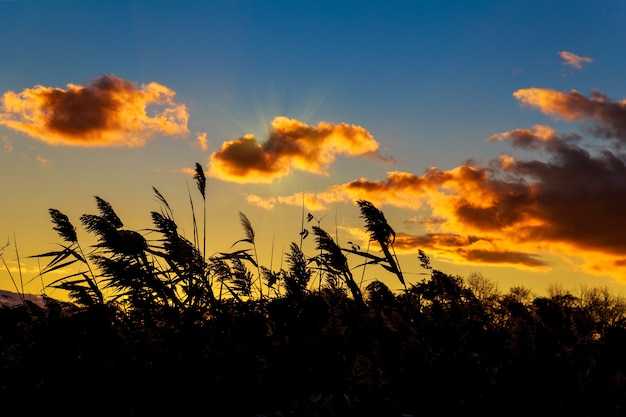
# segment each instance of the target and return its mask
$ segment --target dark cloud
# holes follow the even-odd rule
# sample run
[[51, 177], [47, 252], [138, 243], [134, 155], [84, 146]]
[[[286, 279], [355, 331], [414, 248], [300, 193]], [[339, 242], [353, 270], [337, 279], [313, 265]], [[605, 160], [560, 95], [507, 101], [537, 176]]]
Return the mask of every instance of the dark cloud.
[[511, 251], [504, 251], [474, 250], [470, 250], [463, 253], [462, 256], [465, 260], [476, 263], [497, 264], [502, 264], [522, 266], [534, 268], [543, 268], [549, 266], [549, 264], [541, 259], [536, 255], [526, 253]]
[[[87, 86], [68, 84], [66, 89], [39, 86], [16, 93], [11, 91], [4, 93], [0, 100], [1, 105], [0, 124], [25, 133], [34, 138], [56, 145], [89, 146], [141, 146], [155, 133], [177, 136], [187, 135], [188, 114], [184, 105], [173, 103], [175, 92], [164, 86], [153, 82], [139, 88], [129, 81], [113, 76], [104, 75], [94, 80]], [[158, 106], [160, 110], [153, 109], [149, 115], [147, 106]]]
[[577, 120], [585, 123], [587, 130], [595, 136], [616, 139], [622, 142], [626, 142], [626, 100], [618, 101], [612, 100], [604, 94], [598, 91], [594, 91], [587, 97], [575, 90], [568, 92], [561, 92], [549, 89], [535, 88], [517, 90], [513, 95], [523, 104], [538, 108], [545, 114], [552, 115], [569, 120]]
[[[561, 134], [546, 126], [535, 126], [530, 129], [518, 129], [494, 135], [490, 141], [506, 141], [514, 147], [538, 153], [542, 158], [518, 159], [509, 155], [503, 155], [482, 165], [470, 161], [451, 170], [431, 168], [421, 175], [404, 172], [389, 172], [384, 180], [359, 179], [332, 187], [314, 197], [325, 203], [348, 202], [365, 199], [380, 207], [391, 206], [430, 212], [434, 222], [421, 221], [428, 233], [416, 236], [398, 234], [395, 245], [397, 249], [404, 252], [422, 249], [464, 262], [516, 265], [520, 267], [545, 268], [548, 262], [538, 253], [568, 254], [585, 258], [592, 269], [614, 268], [626, 252], [626, 156], [617, 149], [606, 148], [597, 150], [585, 146], [585, 141], [578, 134]], [[287, 198], [281, 197], [275, 201], [288, 202]], [[293, 204], [302, 202], [293, 198]]]

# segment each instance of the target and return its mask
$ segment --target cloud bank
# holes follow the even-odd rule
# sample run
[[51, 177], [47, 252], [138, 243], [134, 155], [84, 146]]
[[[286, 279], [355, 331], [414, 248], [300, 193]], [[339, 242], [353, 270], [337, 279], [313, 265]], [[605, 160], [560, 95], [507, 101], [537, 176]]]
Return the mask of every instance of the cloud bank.
[[92, 147], [135, 147], [144, 145], [146, 141], [156, 133], [172, 136], [184, 136], [188, 134], [187, 124], [189, 116], [185, 105], [174, 103], [174, 91], [155, 82], [144, 84], [139, 88], [133, 83], [115, 76], [103, 75], [85, 86], [68, 84], [66, 89], [47, 87], [39, 85], [18, 93], [9, 91], [0, 96], [0, 124], [52, 145], [62, 145]]
[[379, 144], [368, 131], [361, 127], [344, 123], [336, 124], [321, 122], [315, 127], [297, 120], [279, 116], [272, 119], [269, 139], [260, 144], [253, 135], [247, 135], [224, 143], [220, 149], [210, 155], [210, 175], [223, 180], [245, 183], [269, 183], [290, 173], [295, 169], [316, 174], [328, 175], [326, 168], [334, 162], [337, 155], [343, 155], [349, 157], [370, 157], [385, 161], [392, 160], [379, 155]]
[[[452, 169], [430, 168], [420, 175], [408, 172], [392, 171], [382, 180], [359, 179], [331, 187], [321, 193], [306, 195], [307, 209], [324, 209], [328, 204], [365, 199], [380, 207], [391, 206], [413, 210], [419, 214], [425, 233], [418, 235], [398, 232], [395, 245], [397, 251], [427, 250], [441, 257], [467, 263], [509, 265], [525, 268], [549, 268], [546, 254], [579, 256], [585, 260], [587, 270], [604, 272], [611, 271], [626, 263], [626, 180], [626, 155], [616, 141], [593, 143], [576, 133], [560, 133], [545, 125], [536, 125], [530, 128], [515, 129], [493, 135], [488, 141], [508, 142], [512, 148], [538, 154], [536, 158], [520, 159], [505, 153], [485, 164], [469, 161]], [[596, 138], [626, 139], [626, 113], [624, 102], [611, 101], [598, 91], [587, 97], [575, 92], [559, 92], [541, 89], [518, 90], [514, 95], [521, 103], [535, 106], [545, 113], [591, 124]], [[302, 205], [302, 195], [273, 198], [272, 203]], [[255, 202], [260, 205], [264, 201], [256, 198]]]

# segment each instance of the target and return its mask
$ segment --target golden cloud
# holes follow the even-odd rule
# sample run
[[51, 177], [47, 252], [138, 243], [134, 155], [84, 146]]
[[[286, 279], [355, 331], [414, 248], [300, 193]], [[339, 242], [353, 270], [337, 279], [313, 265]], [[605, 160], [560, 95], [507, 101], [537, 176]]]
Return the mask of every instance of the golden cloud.
[[537, 149], [539, 145], [537, 141], [549, 141], [554, 137], [555, 131], [551, 127], [544, 125], [536, 125], [529, 129], [516, 129], [511, 131], [499, 133], [492, 136], [488, 139], [489, 142], [498, 141], [511, 140], [514, 147], [524, 148]]
[[311, 173], [327, 175], [326, 168], [334, 162], [337, 155], [352, 157], [360, 156], [371, 157], [386, 161], [392, 159], [380, 156], [378, 143], [367, 130], [361, 127], [344, 123], [336, 124], [321, 122], [314, 127], [297, 120], [280, 116], [272, 120], [269, 140], [260, 144], [253, 135], [247, 135], [224, 143], [220, 150], [210, 155], [210, 175], [225, 180], [244, 183], [269, 183], [288, 174], [294, 169]]
[[613, 101], [604, 94], [598, 91], [594, 91], [587, 97], [575, 90], [568, 92], [561, 92], [548, 89], [534, 88], [516, 90], [513, 94], [522, 104], [537, 108], [547, 115], [554, 115], [569, 120], [578, 120], [590, 123], [589, 130], [594, 136], [612, 138], [622, 141], [626, 141], [626, 100], [618, 101]]
[[399, 252], [414, 252], [418, 249], [436, 253], [444, 257], [456, 259], [466, 263], [479, 264], [506, 265], [515, 266], [521, 268], [544, 269], [549, 265], [537, 255], [501, 248], [491, 240], [484, 239], [473, 236], [463, 236], [451, 233], [436, 234], [431, 233], [419, 236], [397, 234], [394, 248]]
[[197, 132], [196, 135], [196, 139], [197, 145], [195, 146], [199, 146], [205, 152], [208, 148], [208, 144], [207, 133], [205, 132]]
[[184, 168], [179, 168], [171, 169], [169, 172], [177, 174], [181, 174], [189, 177], [193, 177], [196, 173], [196, 169], [189, 167], [182, 167]]
[[265, 209], [273, 209], [277, 203], [305, 208], [306, 210], [315, 212], [327, 209], [327, 205], [338, 202], [351, 202], [349, 195], [339, 188], [334, 189], [332, 188], [326, 191], [317, 193], [299, 193], [286, 196], [270, 197], [265, 198], [255, 195], [247, 195], [247, 202]]
[[[578, 258], [575, 263], [590, 272], [613, 273], [626, 262], [626, 223], [622, 220], [626, 209], [626, 157], [620, 144], [612, 148], [584, 147], [590, 143], [575, 133], [561, 133], [546, 125], [536, 125], [526, 129], [515, 129], [493, 135], [488, 141], [508, 142], [512, 147], [540, 153], [542, 158], [524, 158], [502, 155], [483, 164], [470, 161], [447, 171], [433, 166], [420, 175], [409, 172], [391, 171], [382, 181], [361, 178], [342, 184], [335, 185], [321, 192], [271, 197], [271, 207], [280, 204], [313, 207], [324, 210], [328, 204], [367, 200], [379, 207], [389, 206], [419, 211], [424, 232], [420, 235], [397, 233], [394, 246], [398, 253], [408, 253], [423, 249], [441, 258], [472, 264], [508, 265], [520, 268], [545, 269], [550, 267], [549, 260], [556, 257], [566, 261], [568, 257]], [[598, 137], [626, 140], [626, 101], [613, 101], [597, 91], [587, 97], [575, 91], [565, 92], [533, 88], [516, 91], [514, 95], [524, 104], [536, 107], [548, 114], [591, 123], [591, 132]], [[256, 143], [262, 151], [256, 155], [271, 155]]]
[[[494, 135], [491, 140], [506, 140], [516, 147], [540, 151], [547, 159], [518, 159], [511, 157], [499, 157], [482, 166], [469, 162], [449, 170], [430, 168], [421, 175], [404, 172], [389, 172], [384, 180], [359, 179], [332, 187], [307, 198], [326, 202], [353, 202], [359, 199], [367, 200], [380, 207], [391, 206], [426, 212], [436, 221], [428, 223], [428, 233], [421, 235], [397, 234], [395, 244], [396, 251], [407, 253], [419, 249], [427, 250], [435, 255], [468, 263], [510, 265], [522, 268], [545, 269], [548, 265], [545, 255], [571, 254], [586, 259], [589, 270], [604, 271], [623, 261], [626, 250], [626, 224], [623, 220], [626, 207], [626, 156], [607, 149], [594, 153], [582, 147], [579, 135], [561, 134], [545, 126], [535, 126], [530, 129], [518, 129]], [[292, 200], [280, 196], [274, 201], [300, 205], [302, 199], [293, 194]]]
[[[137, 87], [129, 81], [113, 76], [102, 75], [86, 86], [68, 84], [66, 89], [47, 87], [39, 85], [18, 93], [10, 91], [4, 93], [0, 99], [0, 124], [50, 144], [92, 147], [97, 146], [122, 146], [131, 147], [142, 146], [155, 133], [174, 136], [183, 136], [188, 134], [187, 124], [189, 116], [185, 106], [173, 102], [175, 91], [154, 82]], [[161, 109], [149, 109], [156, 106]]]
[[588, 57], [583, 57], [567, 51], [562, 51], [558, 53], [564, 60], [563, 64], [572, 66], [578, 69], [582, 69], [582, 63], [590, 63], [594, 60]]
[[264, 198], [254, 194], [250, 194], [246, 196], [246, 201], [250, 204], [260, 207], [264, 209], [270, 210], [274, 208], [276, 204], [276, 198], [271, 197], [269, 198]]

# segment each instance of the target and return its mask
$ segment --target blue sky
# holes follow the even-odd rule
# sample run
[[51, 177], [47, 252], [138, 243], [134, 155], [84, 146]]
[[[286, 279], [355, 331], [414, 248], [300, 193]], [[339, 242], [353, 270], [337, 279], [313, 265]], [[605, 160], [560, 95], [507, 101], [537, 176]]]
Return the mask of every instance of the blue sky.
[[[10, 242], [3, 255], [16, 272], [15, 242], [23, 257], [49, 250], [57, 241], [46, 212], [51, 206], [64, 212], [79, 225], [78, 216], [95, 210], [93, 194], [108, 200], [131, 229], [150, 227], [149, 211], [157, 209], [150, 187], [155, 186], [175, 204], [182, 223], [190, 219], [188, 189], [194, 182], [186, 172], [198, 161], [211, 173], [211, 165], [235, 163], [226, 158], [226, 144], [253, 134], [257, 151], [268, 141], [273, 120], [279, 115], [294, 121], [290, 126], [324, 138], [323, 121], [332, 129], [344, 125], [366, 129], [361, 144], [377, 145], [376, 155], [355, 151], [351, 143], [337, 149], [335, 132], [316, 146], [333, 156], [323, 163], [302, 158], [298, 167], [271, 150], [291, 139], [282, 128], [263, 156], [281, 165], [286, 171], [250, 171], [236, 181], [214, 170], [208, 185], [213, 250], [225, 250], [240, 237], [238, 211], [246, 212], [265, 248], [275, 241], [274, 259], [266, 252], [264, 264], [279, 264], [278, 252], [298, 237], [302, 208], [286, 199], [301, 192], [319, 199], [321, 193], [361, 178], [381, 186], [390, 172], [409, 173], [419, 179], [431, 166], [453, 175], [471, 159], [474, 169], [490, 167], [504, 154], [529, 161], [549, 161], [555, 148], [544, 147], [535, 125], [552, 127], [552, 143], [574, 143], [562, 135], [577, 133], [592, 152], [606, 150], [623, 162], [618, 135], [598, 138], [589, 133], [588, 125], [618, 129], [619, 121], [599, 118], [593, 109], [574, 118], [571, 106], [552, 114], [556, 101], [571, 99], [575, 89], [593, 106], [592, 91], [600, 91], [621, 112], [626, 91], [622, 76], [626, 67], [626, 5], [620, 1], [474, 1], [401, 2], [185, 1], [15, 1], [0, 1], [0, 92], [4, 105], [0, 117], [2, 187], [3, 203], [0, 208], [0, 240]], [[398, 232], [415, 239], [403, 255], [404, 269], [419, 272], [415, 254], [420, 244], [442, 271], [464, 275], [476, 270], [499, 282], [503, 289], [519, 284], [541, 291], [551, 284], [623, 287], [622, 261], [617, 251], [626, 241], [599, 243], [585, 234], [534, 230], [552, 221], [533, 211], [520, 214], [532, 218], [532, 230], [522, 229], [519, 217], [496, 232], [478, 224], [462, 223], [443, 197], [468, 191], [455, 186], [426, 195], [416, 194], [414, 207], [365, 192], [326, 202], [324, 208], [307, 207], [331, 230], [341, 230], [344, 241], [358, 238], [353, 230], [361, 226], [352, 197], [374, 198]], [[141, 147], [103, 141], [96, 146], [68, 142], [52, 144], [46, 128], [38, 137], [7, 122], [25, 122], [24, 116], [8, 110], [7, 94], [42, 88], [69, 92], [68, 84], [90, 88], [102, 75], [133, 84], [138, 91], [154, 82], [172, 94], [164, 108], [184, 110], [188, 119], [174, 123], [181, 135], [143, 125]], [[523, 132], [514, 129], [531, 130], [535, 143], [523, 149], [516, 141]], [[580, 171], [570, 183], [565, 176], [561, 187], [577, 190], [586, 174]], [[435, 242], [434, 235], [464, 240], [451, 246]], [[547, 105], [537, 100], [549, 91], [562, 93]], [[7, 272], [0, 268], [0, 288], [12, 288]], [[522, 243], [505, 235], [523, 232], [533, 236]], [[490, 256], [469, 257], [470, 248], [477, 246]], [[581, 59], [576, 66], [562, 56], [565, 51]], [[23, 260], [27, 276], [36, 275], [36, 267]], [[449, 215], [446, 227], [426, 230]], [[504, 252], [518, 256], [502, 262]], [[519, 262], [520, 257], [538, 262]], [[498, 141], [486, 140], [500, 134]], [[523, 90], [524, 97], [512, 95]]]

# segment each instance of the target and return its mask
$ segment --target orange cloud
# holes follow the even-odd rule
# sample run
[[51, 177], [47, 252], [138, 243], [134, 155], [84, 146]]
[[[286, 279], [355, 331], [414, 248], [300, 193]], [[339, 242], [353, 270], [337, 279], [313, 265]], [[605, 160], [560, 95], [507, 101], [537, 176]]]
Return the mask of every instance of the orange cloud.
[[350, 202], [350, 196], [339, 188], [332, 188], [326, 191], [317, 193], [301, 193], [285, 196], [271, 197], [265, 198], [255, 195], [247, 195], [247, 202], [266, 209], [273, 209], [277, 203], [299, 207], [303, 207], [309, 211], [318, 211], [325, 210], [328, 204], [340, 202]]
[[196, 137], [197, 145], [205, 152], [208, 148], [208, 144], [207, 133], [205, 132], [197, 132]]
[[283, 117], [277, 117], [272, 121], [269, 139], [263, 143], [259, 143], [253, 135], [247, 135], [224, 143], [219, 151], [210, 155], [210, 174], [220, 179], [244, 183], [267, 183], [289, 174], [294, 169], [317, 174], [327, 175], [326, 168], [333, 163], [337, 155], [344, 155], [349, 157], [362, 156], [372, 157], [387, 161], [391, 159], [380, 156], [378, 143], [367, 130], [361, 127], [344, 123], [336, 124], [321, 122], [315, 127], [296, 120]]
[[545, 114], [558, 116], [568, 120], [578, 120], [590, 123], [589, 130], [594, 136], [612, 138], [622, 141], [626, 141], [626, 100], [618, 101], [613, 101], [599, 91], [593, 91], [589, 98], [574, 90], [567, 92], [559, 92], [554, 90], [538, 88], [520, 89], [513, 94], [522, 104], [538, 108]]
[[195, 169], [194, 169], [190, 167], [182, 167], [184, 168], [171, 169], [170, 172], [180, 174], [182, 174], [189, 177], [193, 177], [196, 173]]
[[[189, 115], [184, 105], [173, 103], [174, 91], [157, 83], [153, 82], [138, 88], [132, 82], [113, 76], [102, 75], [86, 86], [68, 84], [66, 89], [47, 87], [39, 85], [31, 89], [26, 89], [19, 93], [8, 91], [0, 97], [0, 124], [50, 144], [92, 147], [97, 146], [124, 146], [129, 147], [142, 146], [155, 133], [174, 136], [188, 135], [187, 123]], [[160, 110], [147, 108], [157, 106]]]
[[430, 252], [434, 251], [447, 257], [453, 257], [470, 263], [507, 265], [531, 268], [546, 268], [549, 264], [542, 260], [538, 255], [499, 248], [491, 242], [474, 236], [463, 236], [451, 233], [437, 234], [428, 234], [417, 236], [399, 233], [393, 247], [399, 252], [415, 252], [418, 248]]
[[510, 139], [515, 147], [537, 149], [538, 145], [537, 141], [548, 141], [554, 137], [555, 131], [551, 127], [543, 125], [536, 125], [529, 129], [518, 129], [493, 135], [488, 140], [489, 142], [498, 141], [503, 141], [507, 139]]
[[578, 69], [582, 69], [582, 63], [590, 63], [594, 61], [588, 57], [582, 57], [573, 53], [565, 51], [562, 51], [558, 53], [564, 60], [563, 64], [572, 66]]
[[246, 201], [250, 204], [269, 210], [273, 209], [276, 204], [276, 198], [271, 197], [269, 198], [265, 198], [252, 194], [246, 196]]
[[[522, 268], [548, 268], [547, 255], [561, 256], [565, 254], [584, 258], [590, 270], [607, 272], [623, 261], [626, 250], [626, 224], [623, 220], [626, 207], [626, 155], [606, 149], [595, 153], [583, 148], [581, 138], [574, 134], [561, 134], [545, 126], [536, 126], [531, 129], [518, 129], [494, 135], [491, 140], [507, 140], [515, 147], [539, 151], [548, 158], [536, 159], [495, 158], [484, 167], [470, 161], [449, 171], [431, 167], [422, 176], [405, 172], [389, 172], [384, 180], [359, 179], [332, 187], [311, 197], [327, 202], [367, 200], [380, 207], [391, 206], [426, 212], [437, 221], [427, 222], [427, 233], [416, 235], [397, 233], [395, 247], [399, 252], [414, 252], [418, 249], [428, 250], [436, 256], [468, 263], [510, 265]], [[281, 196], [276, 201], [288, 201]]]
[[[396, 233], [393, 250], [398, 254], [416, 254], [419, 248], [438, 257], [436, 258], [451, 260], [468, 264], [487, 264], [503, 266], [511, 266], [523, 269], [545, 270], [549, 268], [549, 263], [542, 259], [540, 255], [534, 253], [512, 250], [506, 247], [505, 243], [492, 238], [450, 233], [428, 233], [421, 235], [414, 235], [403, 233]], [[371, 238], [360, 229], [345, 229], [350, 235], [351, 241], [362, 242], [361, 247]], [[369, 242], [369, 246], [375, 250], [380, 246], [375, 242]]]

